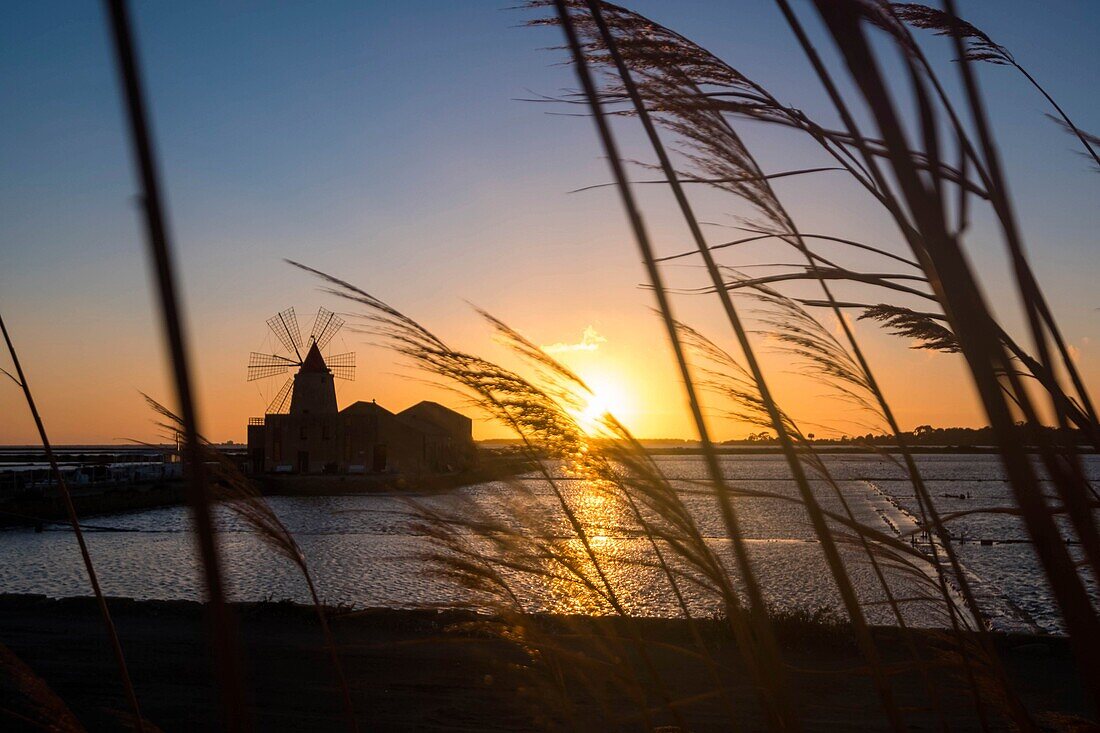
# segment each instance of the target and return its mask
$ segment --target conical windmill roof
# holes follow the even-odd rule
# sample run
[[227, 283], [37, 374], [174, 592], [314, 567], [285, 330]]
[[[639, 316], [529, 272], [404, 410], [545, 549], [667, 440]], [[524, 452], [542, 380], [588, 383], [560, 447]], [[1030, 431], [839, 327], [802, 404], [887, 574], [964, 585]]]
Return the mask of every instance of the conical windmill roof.
[[316, 342], [313, 342], [305, 358], [302, 363], [299, 373], [321, 373], [329, 371]]

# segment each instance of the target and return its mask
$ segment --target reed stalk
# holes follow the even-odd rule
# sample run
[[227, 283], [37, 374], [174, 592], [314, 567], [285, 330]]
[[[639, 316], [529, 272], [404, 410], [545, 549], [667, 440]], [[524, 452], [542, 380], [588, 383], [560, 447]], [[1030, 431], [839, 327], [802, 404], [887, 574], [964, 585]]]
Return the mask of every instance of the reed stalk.
[[[708, 247], [696, 217], [661, 141], [644, 102], [622, 57], [595, 0], [588, 0], [587, 6], [658, 158], [662, 169], [706, 267], [751, 373], [754, 384], [768, 413], [804, 502], [819, 541], [855, 630], [860, 647], [872, 669], [875, 684], [888, 717], [895, 728], [902, 728], [902, 720], [892, 697], [888, 677], [883, 674], [878, 653], [868, 628], [858, 599], [795, 450], [795, 446], [770, 390], [743, 325]], [[578, 48], [574, 52], [574, 61], [579, 66], [585, 62]], [[590, 96], [589, 102], [593, 109], [600, 103], [594, 92]], [[608, 157], [618, 156], [615, 149], [607, 148]], [[564, 5], [558, 5], [561, 16]]]
[[2, 317], [0, 315], [0, 328], [15, 371], [14, 376], [4, 370], [0, 370], [20, 387], [34, 422], [47, 459], [58, 486], [70, 525], [76, 538], [83, 562], [108, 638], [118, 669], [119, 676], [133, 716], [133, 727], [140, 733], [145, 729], [144, 722], [120, 641], [95, 569], [66, 480], [59, 467], [44, 425], [16, 350]]
[[[761, 592], [755, 578], [715, 452], [707, 430], [688, 364], [681, 345], [672, 310], [643, 220], [635, 202], [610, 127], [606, 121], [598, 95], [564, 0], [555, 0], [555, 8], [574, 60], [576, 74], [586, 95], [636, 241], [643, 258], [670, 344], [674, 352], [715, 492], [719, 499], [723, 518], [729, 530], [748, 595], [756, 620], [756, 641], [762, 648], [758, 651], [749, 645], [749, 637], [742, 631], [740, 636], [753, 667], [760, 667], [769, 694], [775, 697], [767, 703], [771, 724], [780, 729], [793, 730], [797, 729], [785, 683], [777, 663], [779, 657], [778, 648], [767, 620]], [[739, 614], [731, 613], [731, 621]]]
[[[256, 485], [202, 435], [197, 437], [203, 462], [208, 468], [209, 484], [212, 488], [212, 498], [241, 519], [254, 531], [259, 539], [294, 565], [304, 580], [321, 629], [325, 647], [340, 694], [346, 728], [351, 733], [358, 733], [359, 728], [350, 690], [326, 609], [322, 601], [303, 551], [289, 530], [257, 489]], [[163, 430], [166, 437], [177, 436], [183, 431], [183, 418], [143, 392], [142, 397], [158, 417], [157, 425]]]
[[106, 0], [119, 78], [123, 91], [136, 170], [142, 189], [141, 201], [145, 220], [148, 251], [153, 267], [167, 349], [171, 359], [185, 442], [186, 495], [190, 506], [206, 589], [208, 626], [226, 729], [232, 733], [251, 730], [250, 716], [244, 702], [244, 693], [235, 622], [226, 604], [223, 574], [199, 441], [198, 415], [193, 396], [189, 362], [161, 188], [126, 0]]
[[[945, 227], [946, 215], [936, 198], [925, 189], [907, 155], [908, 149], [897, 114], [876, 61], [860, 25], [861, 19], [852, 4], [815, 2], [890, 150], [888, 158], [906, 203], [921, 234], [929, 270], [938, 276], [930, 279], [944, 305], [997, 437], [1000, 451], [1017, 502], [1071, 634], [1081, 669], [1091, 690], [1096, 691], [1100, 682], [1100, 664], [1084, 650], [1100, 644], [1100, 625], [1053, 521], [1021, 441], [1014, 430], [1014, 420], [999, 381], [1002, 374], [1011, 389], [1012, 397], [1030, 419], [1035, 414], [996, 337], [998, 331], [958, 243]], [[914, 92], [921, 97], [920, 87]]]
[[971, 45], [962, 49], [956, 44], [957, 59], [966, 62], [983, 62], [1015, 68], [1046, 100], [1057, 113], [1062, 123], [1081, 143], [1084, 155], [1091, 158], [1100, 169], [1100, 155], [1093, 146], [1093, 140], [1075, 125], [1064, 110], [1027, 70], [1020, 64], [1006, 47], [993, 41], [988, 35], [956, 14], [953, 8], [945, 3], [944, 11], [916, 3], [891, 3], [890, 8], [901, 20], [918, 28], [930, 30], [936, 34], [946, 36], [959, 41], [968, 41]]

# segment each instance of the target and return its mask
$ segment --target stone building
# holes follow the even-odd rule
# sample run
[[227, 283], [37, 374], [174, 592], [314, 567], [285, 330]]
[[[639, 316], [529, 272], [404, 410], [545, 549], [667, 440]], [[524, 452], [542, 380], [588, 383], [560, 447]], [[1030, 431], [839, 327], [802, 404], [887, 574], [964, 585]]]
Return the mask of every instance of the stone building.
[[436, 403], [424, 401], [396, 414], [373, 402], [357, 402], [338, 410], [333, 376], [317, 346], [313, 344], [294, 379], [289, 413], [250, 419], [248, 427], [249, 464], [253, 473], [345, 474], [392, 473], [414, 476], [458, 470], [468, 465], [475, 457], [471, 419]]

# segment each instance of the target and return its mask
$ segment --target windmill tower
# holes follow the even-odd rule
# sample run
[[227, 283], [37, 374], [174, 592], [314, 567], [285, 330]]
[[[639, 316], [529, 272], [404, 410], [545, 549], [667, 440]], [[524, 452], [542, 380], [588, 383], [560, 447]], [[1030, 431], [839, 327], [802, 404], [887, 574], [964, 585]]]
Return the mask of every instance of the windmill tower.
[[353, 380], [355, 371], [355, 352], [324, 357], [322, 352], [343, 325], [343, 319], [322, 307], [315, 317], [307, 343], [303, 343], [294, 309], [290, 307], [267, 320], [268, 326], [285, 349], [285, 353], [267, 353], [251, 352], [248, 365], [248, 382], [264, 380], [285, 374], [294, 368], [296, 372], [288, 376], [274, 398], [267, 407], [266, 414], [335, 414], [338, 410], [335, 391], [335, 379]]

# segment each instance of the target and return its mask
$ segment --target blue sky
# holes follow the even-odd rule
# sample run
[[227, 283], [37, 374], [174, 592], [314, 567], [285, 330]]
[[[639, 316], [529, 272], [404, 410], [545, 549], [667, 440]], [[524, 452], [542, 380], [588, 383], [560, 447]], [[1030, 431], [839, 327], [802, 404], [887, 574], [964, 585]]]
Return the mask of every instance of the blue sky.
[[[291, 304], [307, 312], [323, 302], [313, 283], [280, 262], [292, 256], [363, 285], [475, 349], [489, 343], [463, 299], [488, 308], [544, 344], [575, 340], [590, 325], [606, 337], [607, 371], [631, 369], [662, 337], [646, 312], [649, 297], [636, 287], [643, 275], [612, 190], [570, 196], [569, 190], [608, 179], [591, 126], [585, 119], [551, 114], [568, 109], [518, 100], [573, 86], [552, 29], [519, 27], [532, 15], [495, 1], [424, 1], [299, 3], [136, 2], [134, 12], [211, 436], [240, 439], [245, 418], [262, 410], [264, 396], [242, 380], [248, 351], [264, 345], [264, 317]], [[24, 350], [24, 359], [64, 442], [148, 436], [150, 425], [136, 390], [169, 395], [146, 275], [134, 184], [103, 14], [99, 2], [4, 4], [0, 16], [0, 308]], [[1097, 177], [1072, 150], [1074, 144], [1043, 117], [1044, 101], [1009, 69], [983, 67], [981, 75], [1037, 268], [1095, 387], [1098, 341]], [[1093, 2], [961, 2], [962, 13], [1014, 52], [1084, 128], [1099, 131], [1100, 7]], [[647, 0], [628, 4], [715, 51], [790, 103], [829, 117], [827, 105], [771, 2]], [[808, 227], [872, 239], [895, 235], [852, 189], [792, 180], [779, 189]], [[363, 346], [359, 379], [340, 400], [375, 398], [398, 410], [414, 397], [387, 355]], [[748, 125], [743, 131], [766, 170], [797, 166], [811, 148], [777, 131]], [[31, 441], [30, 426], [12, 389], [0, 388], [0, 443]], [[998, 244], [984, 241], [981, 219], [972, 245], [975, 259], [1000, 284]], [[683, 234], [658, 205], [650, 222], [665, 247], [679, 249]], [[942, 423], [980, 421], [969, 403], [920, 420]], [[700, 195], [716, 217], [743, 212], [734, 203]], [[934, 372], [930, 393], [961, 373], [915, 363]]]

